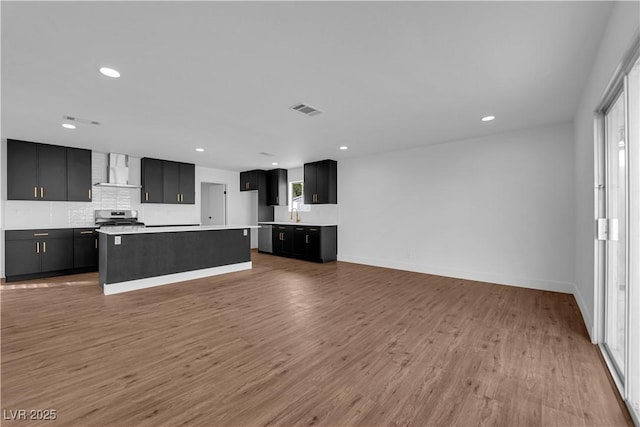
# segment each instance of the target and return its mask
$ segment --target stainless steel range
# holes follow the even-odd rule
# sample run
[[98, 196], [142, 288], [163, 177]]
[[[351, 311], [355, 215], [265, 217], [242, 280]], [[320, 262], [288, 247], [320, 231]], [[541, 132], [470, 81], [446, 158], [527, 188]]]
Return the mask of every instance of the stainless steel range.
[[144, 223], [138, 221], [138, 210], [95, 210], [95, 225], [101, 228], [104, 227], [144, 227]]

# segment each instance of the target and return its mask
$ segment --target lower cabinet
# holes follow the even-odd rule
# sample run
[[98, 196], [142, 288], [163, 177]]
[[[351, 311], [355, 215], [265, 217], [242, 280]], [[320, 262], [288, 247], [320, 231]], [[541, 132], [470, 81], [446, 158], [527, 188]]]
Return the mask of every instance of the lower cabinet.
[[97, 269], [98, 265], [98, 232], [94, 229], [74, 229], [73, 250], [73, 268], [93, 268]]
[[273, 228], [272, 244], [273, 246], [273, 253], [278, 255], [291, 256], [293, 253], [293, 235], [294, 233], [293, 226], [289, 226], [275, 225]]
[[[72, 273], [78, 270], [97, 269], [97, 250], [95, 243], [96, 233], [94, 229], [39, 229], [35, 230], [5, 230], [5, 273], [7, 281], [20, 280]], [[91, 235], [86, 233], [91, 230]], [[84, 230], [85, 234], [79, 234]]]
[[272, 238], [273, 250], [273, 254], [277, 255], [286, 256], [317, 262], [322, 262], [335, 261], [337, 258], [337, 226], [302, 226], [274, 225]]

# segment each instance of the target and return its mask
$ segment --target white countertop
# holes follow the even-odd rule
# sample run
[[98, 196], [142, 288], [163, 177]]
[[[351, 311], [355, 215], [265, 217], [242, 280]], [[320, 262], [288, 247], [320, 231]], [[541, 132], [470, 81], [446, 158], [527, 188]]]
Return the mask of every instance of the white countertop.
[[262, 225], [262, 224], [267, 225], [278, 225], [299, 226], [313, 226], [317, 227], [330, 226], [337, 226], [337, 224], [333, 224], [329, 223], [325, 224], [314, 223], [294, 222], [260, 222], [257, 224]]
[[133, 227], [129, 226], [123, 227], [116, 226], [112, 227], [104, 227], [97, 230], [99, 232], [108, 235], [135, 234], [154, 233], [180, 232], [199, 231], [211, 231], [220, 230], [260, 228], [258, 226], [244, 225], [199, 225], [197, 226], [179, 226], [157, 227]]

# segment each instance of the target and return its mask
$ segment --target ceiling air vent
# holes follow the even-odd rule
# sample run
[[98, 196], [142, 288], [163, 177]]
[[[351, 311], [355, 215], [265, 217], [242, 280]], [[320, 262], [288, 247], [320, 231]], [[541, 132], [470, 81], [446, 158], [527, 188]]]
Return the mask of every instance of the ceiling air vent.
[[65, 120], [71, 121], [83, 124], [93, 125], [97, 125], [101, 124], [97, 121], [96, 121], [69, 116], [65, 115], [63, 118]]
[[301, 103], [300, 103], [291, 107], [291, 109], [302, 113], [309, 116], [314, 116], [322, 113], [323, 112], [311, 106]]

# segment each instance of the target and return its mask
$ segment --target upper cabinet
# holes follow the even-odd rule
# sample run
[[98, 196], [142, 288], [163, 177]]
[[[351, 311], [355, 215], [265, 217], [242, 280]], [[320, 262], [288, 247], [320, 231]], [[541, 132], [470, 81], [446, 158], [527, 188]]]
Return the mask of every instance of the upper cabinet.
[[87, 201], [91, 201], [91, 151], [87, 150], [7, 139], [7, 200]]
[[304, 204], [337, 204], [337, 162], [333, 160], [324, 160], [316, 162], [304, 164]]
[[147, 158], [142, 158], [141, 161], [141, 203], [163, 203], [163, 189], [162, 160]]
[[74, 148], [67, 148], [67, 200], [72, 201], [92, 201], [92, 153], [90, 150]]
[[288, 204], [288, 177], [286, 169], [274, 169], [267, 172], [267, 182], [268, 186], [267, 203], [271, 206], [283, 206]]
[[266, 172], [263, 170], [251, 170], [251, 171], [240, 172], [240, 191], [244, 191], [259, 190], [261, 178], [264, 178], [266, 176]]
[[141, 203], [190, 204], [195, 204], [195, 165], [191, 164], [147, 158], [141, 158], [141, 180], [142, 184]]

